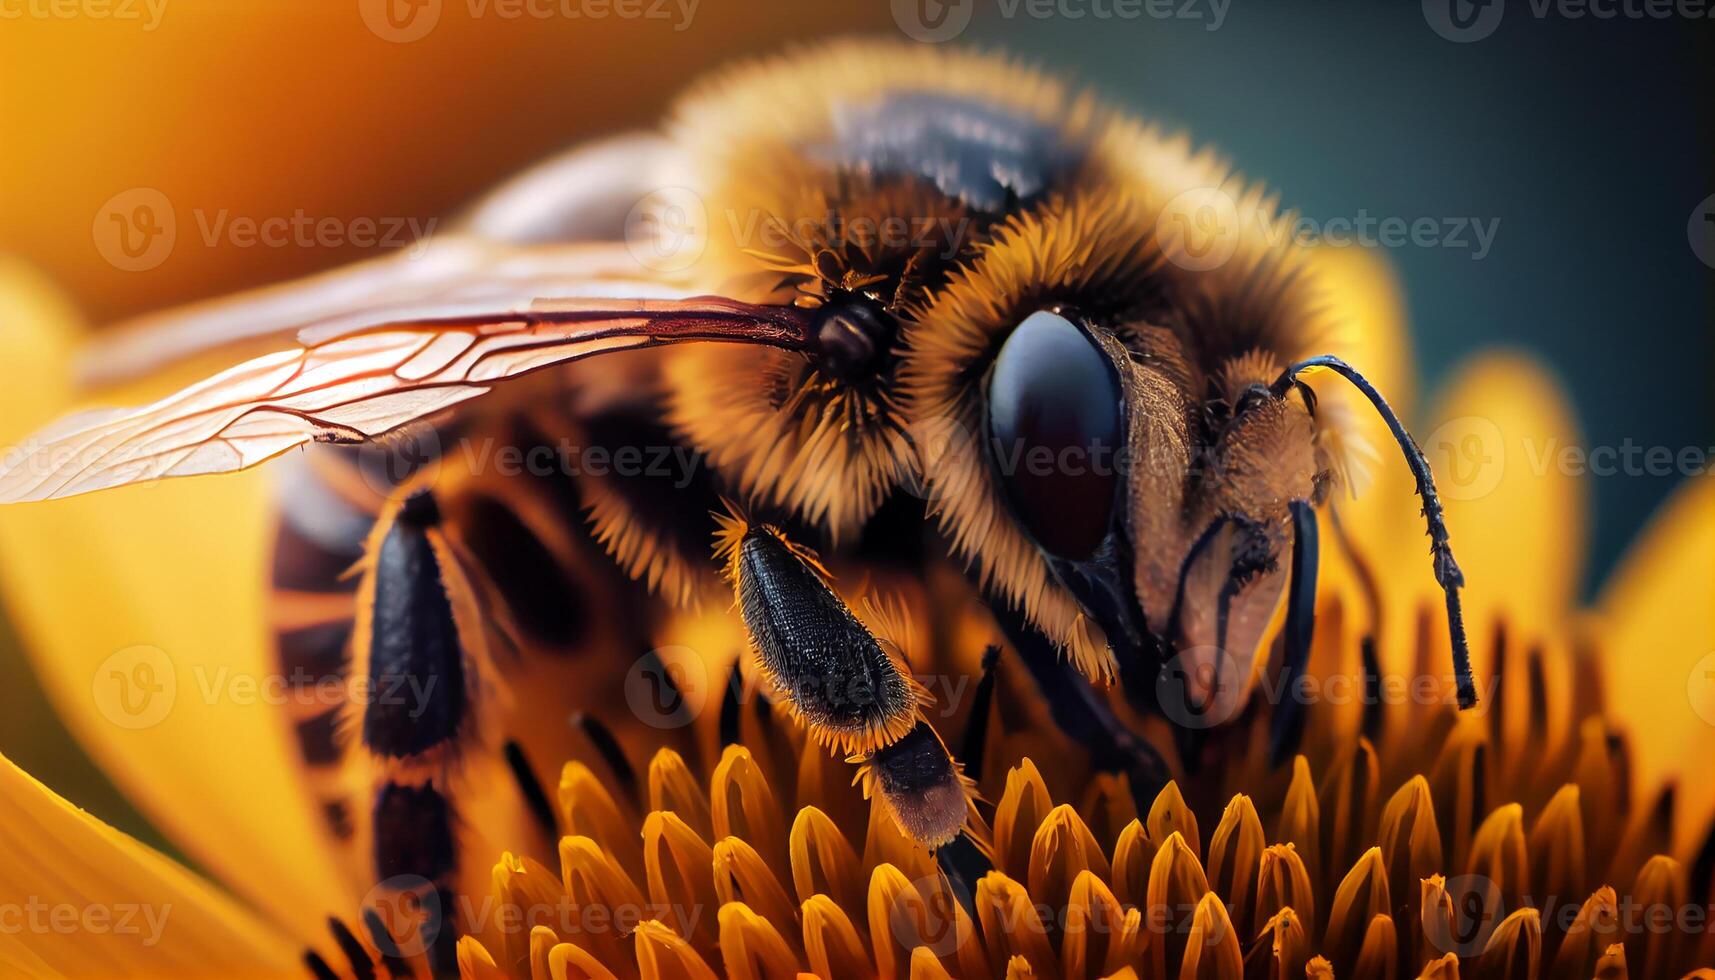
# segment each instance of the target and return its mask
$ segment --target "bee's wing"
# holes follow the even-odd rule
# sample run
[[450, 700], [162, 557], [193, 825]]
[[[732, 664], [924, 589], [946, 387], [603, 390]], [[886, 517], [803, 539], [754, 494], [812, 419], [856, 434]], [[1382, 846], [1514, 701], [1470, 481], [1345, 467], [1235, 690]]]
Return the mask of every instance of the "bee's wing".
[[623, 246], [600, 245], [518, 248], [452, 240], [429, 267], [394, 259], [316, 277], [299, 286], [270, 289], [141, 323], [101, 349], [98, 364], [140, 359], [157, 366], [238, 340], [293, 337], [293, 348], [256, 357], [144, 407], [87, 412], [61, 421], [0, 458], [0, 502], [50, 499], [154, 479], [240, 470], [310, 441], [360, 441], [479, 396], [504, 379], [605, 352], [687, 341], [733, 341], [800, 349], [807, 343], [806, 316], [796, 308], [752, 305], [715, 297], [687, 297], [670, 285], [643, 277]]
[[537, 297], [684, 298], [686, 292], [641, 266], [628, 249], [612, 242], [553, 245], [509, 245], [462, 235], [428, 240], [417, 251], [361, 262], [301, 279], [144, 316], [105, 329], [80, 359], [80, 381], [96, 387], [147, 376], [175, 362], [222, 347], [267, 341], [316, 342], [375, 324], [471, 314], [524, 313]]

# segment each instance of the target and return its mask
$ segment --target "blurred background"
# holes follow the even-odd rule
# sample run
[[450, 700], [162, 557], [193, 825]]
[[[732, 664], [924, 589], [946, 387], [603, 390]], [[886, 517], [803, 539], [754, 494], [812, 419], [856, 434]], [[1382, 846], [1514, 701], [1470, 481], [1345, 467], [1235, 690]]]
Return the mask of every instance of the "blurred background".
[[[1711, 149], [1715, 20], [1689, 17], [1714, 5], [1562, 4], [1558, 0], [1286, 3], [1240, 0], [585, 0], [0, 0], [0, 249], [44, 269], [95, 322], [332, 267], [389, 246], [357, 234], [362, 218], [409, 233], [450, 219], [480, 189], [545, 154], [585, 138], [651, 123], [681, 86], [714, 64], [799, 41], [850, 32], [1000, 46], [1066, 71], [1119, 102], [1215, 146], [1333, 237], [1340, 224], [1431, 221], [1436, 233], [1380, 243], [1403, 278], [1424, 391], [1476, 349], [1524, 347], [1557, 372], [1573, 395], [1588, 446], [1715, 447], [1711, 302], [1715, 295], [1715, 162]], [[0, 622], [0, 751], [80, 805], [161, 844], [69, 741]], [[1592, 476], [1593, 549], [1582, 579], [1588, 596], [1680, 476]], [[139, 188], [160, 192], [179, 216], [170, 254], [129, 260], [102, 222], [141, 199]], [[307, 244], [250, 242], [238, 229], [268, 219], [331, 220], [351, 233]]]

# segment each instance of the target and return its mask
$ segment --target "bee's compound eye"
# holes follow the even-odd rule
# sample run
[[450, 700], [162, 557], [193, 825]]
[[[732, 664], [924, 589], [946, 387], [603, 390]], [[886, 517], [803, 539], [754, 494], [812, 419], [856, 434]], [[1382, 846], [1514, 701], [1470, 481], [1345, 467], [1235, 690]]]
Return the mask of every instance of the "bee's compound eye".
[[989, 424], [994, 464], [1012, 509], [1036, 543], [1054, 555], [1071, 561], [1090, 557], [1109, 530], [1118, 479], [1117, 454], [1121, 434], [1120, 391], [1113, 366], [1080, 327], [1055, 312], [1034, 312], [1015, 328], [998, 353], [988, 381]]

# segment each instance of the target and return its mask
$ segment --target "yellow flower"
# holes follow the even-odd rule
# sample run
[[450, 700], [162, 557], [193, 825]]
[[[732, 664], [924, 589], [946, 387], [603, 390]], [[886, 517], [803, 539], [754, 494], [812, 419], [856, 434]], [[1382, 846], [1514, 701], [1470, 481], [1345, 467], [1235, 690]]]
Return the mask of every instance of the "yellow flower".
[[[1266, 673], [1249, 708], [1178, 743], [1161, 719], [1126, 718], [1175, 762], [1159, 781], [1102, 771], [1094, 750], [1051, 725], [1041, 697], [1004, 655], [937, 725], [979, 789], [967, 836], [931, 854], [852, 785], [852, 770], [767, 702], [711, 704], [690, 732], [582, 725], [546, 804], [559, 841], [547, 850], [476, 802], [461, 815], [492, 857], [445, 897], [393, 912], [459, 929], [456, 964], [463, 977], [953, 977], [1674, 977], [1715, 961], [1708, 916], [1715, 865], [1715, 783], [1707, 775], [1715, 738], [1715, 628], [1715, 477], [1688, 480], [1649, 529], [1591, 610], [1575, 602], [1587, 514], [1579, 481], [1540, 461], [1545, 446], [1577, 444], [1570, 414], [1550, 379], [1518, 355], [1490, 355], [1465, 368], [1430, 412], [1424, 445], [1440, 472], [1461, 560], [1481, 707], [1461, 714], [1441, 673], [1447, 641], [1404, 473], [1377, 463], [1361, 499], [1340, 502], [1342, 533], [1356, 548], [1328, 548], [1309, 689], [1271, 693]], [[272, 512], [265, 473], [247, 473], [0, 510], [0, 565], [7, 609], [67, 724], [123, 790], [222, 889], [71, 806], [9, 763], [0, 761], [0, 961], [6, 976], [374, 976], [422, 958], [422, 934], [368, 928], [369, 882], [340, 854], [303, 781], [280, 712], [198, 690], [216, 676], [266, 676], [265, 553]], [[18, 436], [65, 407], [76, 331], [66, 310], [23, 269], [0, 265], [0, 439]], [[1411, 416], [1409, 367], [1392, 282], [1359, 252], [1322, 255], [1353, 333], [1346, 348]], [[1286, 696], [1309, 705], [1299, 755], [1277, 770], [1266, 763], [1270, 709]], [[976, 662], [970, 651], [929, 651], [938, 664]]]

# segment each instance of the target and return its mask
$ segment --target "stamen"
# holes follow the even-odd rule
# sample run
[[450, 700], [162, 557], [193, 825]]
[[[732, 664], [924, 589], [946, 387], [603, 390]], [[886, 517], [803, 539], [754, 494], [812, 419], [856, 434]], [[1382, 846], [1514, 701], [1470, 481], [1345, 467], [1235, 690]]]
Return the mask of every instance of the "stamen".
[[637, 799], [637, 778], [634, 770], [615, 736], [600, 720], [585, 712], [576, 712], [573, 717], [574, 721], [584, 732], [615, 776], [622, 791], [633, 800]]
[[329, 929], [352, 969], [353, 975], [357, 980], [374, 980], [375, 976], [374, 964], [368, 951], [349, 929], [342, 920], [330, 916], [328, 920]]
[[961, 834], [953, 840], [935, 850], [934, 855], [938, 866], [947, 880], [952, 893], [974, 921], [978, 916], [974, 896], [977, 882], [994, 869], [992, 861], [967, 834]]
[[723, 696], [719, 720], [719, 736], [721, 748], [739, 744], [741, 739], [740, 731], [741, 723], [740, 712], [743, 696], [743, 680], [738, 662], [735, 661], [729, 673]]
[[306, 951], [303, 958], [306, 966], [314, 977], [318, 980], [340, 980], [339, 975], [332, 970], [322, 957], [313, 951]]
[[1373, 742], [1378, 741], [1383, 725], [1384, 718], [1381, 671], [1376, 642], [1373, 635], [1367, 635], [1360, 639], [1360, 651], [1364, 673], [1366, 702], [1362, 715], [1360, 729], [1363, 736]]
[[375, 908], [365, 908], [362, 913], [363, 924], [380, 956], [382, 964], [391, 978], [408, 978], [414, 976], [414, 972], [404, 958], [397, 944]]
[[536, 776], [522, 746], [515, 740], [510, 740], [505, 743], [503, 750], [505, 760], [533, 817], [551, 841], [557, 841], [560, 835], [555, 811], [542, 785]]
[[980, 780], [983, 770], [984, 752], [986, 748], [989, 722], [996, 680], [996, 671], [1001, 650], [999, 644], [990, 644], [985, 650], [981, 659], [981, 679], [974, 695], [972, 708], [961, 744], [959, 755], [970, 773]]
[[1432, 473], [1424, 455], [1379, 391], [1351, 366], [1333, 355], [1318, 355], [1290, 365], [1271, 388], [1278, 398], [1294, 387], [1307, 393], [1307, 404], [1314, 405], [1313, 392], [1296, 377], [1302, 371], [1317, 367], [1329, 369], [1343, 377], [1367, 397], [1391, 431], [1416, 479], [1416, 490], [1422, 501], [1422, 513], [1426, 520], [1435, 578], [1444, 591], [1460, 708], [1473, 708], [1477, 700], [1458, 589], [1464, 585], [1464, 577], [1451, 551], [1443, 510], [1434, 486]]

